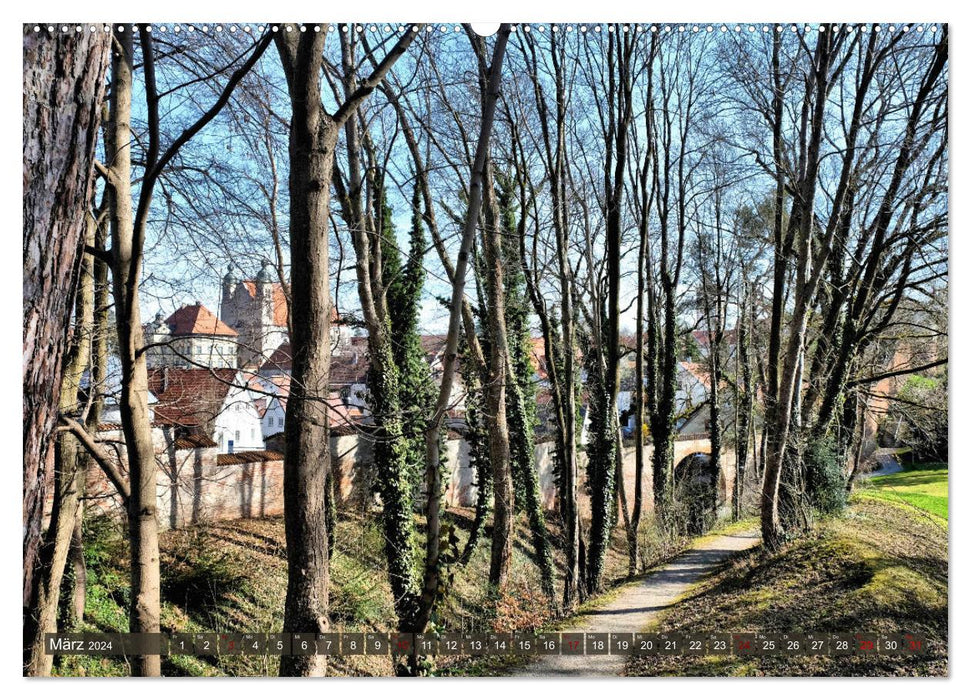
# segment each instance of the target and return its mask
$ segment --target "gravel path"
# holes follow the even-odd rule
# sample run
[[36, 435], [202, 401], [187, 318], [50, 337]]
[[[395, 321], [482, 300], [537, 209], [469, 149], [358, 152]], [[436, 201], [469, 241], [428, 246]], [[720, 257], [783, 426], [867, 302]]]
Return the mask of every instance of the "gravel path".
[[[608, 632], [629, 633], [642, 632], [655, 620], [659, 613], [677, 601], [690, 586], [712, 573], [733, 554], [756, 545], [760, 540], [758, 533], [754, 531], [734, 534], [710, 536], [700, 540], [698, 544], [665, 566], [636, 583], [627, 585], [616, 598], [588, 613], [574, 626], [561, 630], [565, 632]], [[588, 656], [561, 655], [538, 657], [527, 666], [513, 673], [518, 676], [621, 676], [625, 665], [625, 657], [618, 655]]]

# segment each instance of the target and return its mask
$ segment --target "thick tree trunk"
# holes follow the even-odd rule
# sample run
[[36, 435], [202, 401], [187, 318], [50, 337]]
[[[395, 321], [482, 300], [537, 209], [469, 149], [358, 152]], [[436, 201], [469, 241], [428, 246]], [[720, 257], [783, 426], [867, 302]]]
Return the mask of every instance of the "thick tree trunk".
[[[28, 674], [34, 676], [48, 676], [52, 668], [53, 656], [44, 653], [44, 634], [57, 632], [57, 619], [61, 587], [72, 541], [80, 515], [81, 497], [85, 483], [84, 459], [76, 438], [65, 431], [56, 445], [53, 504], [50, 526], [44, 539], [36, 600], [31, 620], [34, 632]], [[63, 376], [59, 402], [61, 413], [72, 414], [76, 412], [82, 375], [89, 362], [94, 315], [94, 280], [93, 259], [91, 255], [83, 255], [75, 310], [74, 341], [67, 355]], [[95, 245], [95, 229], [98, 224], [89, 214], [85, 245]]]
[[47, 484], [53, 463], [54, 434], [59, 404], [60, 378], [76, 281], [74, 272], [85, 228], [84, 213], [90, 199], [91, 173], [111, 40], [102, 33], [35, 33], [32, 26], [24, 26], [23, 53], [23, 226], [24, 269], [23, 274], [23, 465], [23, 605], [25, 612], [32, 599]]
[[[329, 557], [326, 505], [326, 478], [330, 468], [329, 429], [324, 398], [328, 396], [330, 364], [329, 207], [334, 154], [340, 127], [323, 110], [319, 86], [326, 30], [319, 32], [277, 34], [276, 43], [286, 74], [292, 107], [289, 150], [290, 236], [291, 264], [291, 344], [293, 352], [293, 383], [285, 421], [284, 504], [288, 575], [283, 631], [321, 634], [328, 629]], [[281, 658], [280, 676], [323, 676], [326, 671], [326, 656], [289, 656]]]

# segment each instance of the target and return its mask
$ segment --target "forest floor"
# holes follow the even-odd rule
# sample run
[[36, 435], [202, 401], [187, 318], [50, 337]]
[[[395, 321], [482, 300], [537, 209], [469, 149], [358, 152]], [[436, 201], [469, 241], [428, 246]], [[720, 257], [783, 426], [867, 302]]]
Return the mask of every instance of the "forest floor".
[[[486, 532], [468, 565], [449, 568], [451, 585], [434, 619], [436, 630], [456, 632], [563, 631], [709, 632], [713, 631], [918, 633], [927, 637], [931, 654], [919, 657], [670, 657], [585, 656], [563, 667], [535, 657], [437, 657], [430, 673], [437, 675], [712, 675], [945, 675], [947, 671], [947, 470], [943, 464], [861, 481], [845, 513], [818, 521], [813, 532], [769, 556], [756, 543], [753, 520], [730, 525], [692, 543], [659, 541], [645, 525], [641, 565], [649, 573], [629, 580], [623, 529], [618, 526], [606, 561], [605, 594], [586, 601], [574, 617], [565, 618], [542, 597], [528, 526], [518, 518], [509, 589], [498, 602], [488, 587], [490, 531]], [[283, 519], [271, 518], [212, 523], [162, 533], [162, 632], [279, 632], [286, 589], [286, 556]], [[378, 512], [342, 512], [331, 562], [330, 614], [333, 631], [394, 631], [396, 627]], [[88, 597], [83, 632], [123, 632], [128, 630], [128, 552], [122, 524], [98, 518], [87, 523], [85, 549], [88, 572]], [[162, 657], [164, 675], [223, 676], [273, 676], [278, 670], [278, 658], [251, 656], [175, 656]], [[59, 657], [53, 673], [64, 676], [129, 676], [131, 666], [122, 658]], [[392, 675], [389, 656], [332, 656], [328, 664], [328, 675]], [[471, 528], [473, 511], [455, 508], [446, 515], [460, 550]], [[556, 559], [558, 589], [563, 576], [561, 529], [553, 517], [548, 524]]]
[[[166, 633], [215, 633], [279, 632], [282, 628], [286, 581], [286, 554], [283, 518], [267, 518], [208, 523], [161, 534], [162, 592], [162, 631]], [[542, 594], [528, 526], [523, 517], [517, 519], [510, 584], [506, 594], [497, 602], [488, 587], [491, 528], [487, 528], [468, 565], [449, 568], [451, 587], [437, 609], [435, 625], [438, 630], [457, 632], [506, 632], [525, 629], [552, 629], [562, 618]], [[379, 512], [347, 510], [340, 514], [331, 566], [330, 613], [333, 632], [397, 630], [386, 566]], [[124, 632], [128, 630], [128, 552], [123, 525], [104, 518], [86, 522], [85, 553], [88, 570], [88, 592], [85, 620], [79, 632]], [[163, 657], [163, 674], [181, 676], [273, 676], [278, 672], [278, 658], [234, 655], [204, 657], [175, 655]], [[125, 676], [131, 672], [126, 660], [113, 657], [63, 656], [55, 664], [54, 675]], [[391, 675], [393, 670], [389, 656], [332, 656], [328, 664], [328, 675]], [[617, 528], [605, 565], [606, 588], [611, 589], [626, 579], [628, 560], [622, 528]], [[491, 663], [485, 657], [437, 657], [433, 673], [443, 675], [477, 674]], [[645, 531], [641, 559], [647, 568], [680, 552], [688, 541], [661, 542]], [[452, 528], [459, 551], [469, 536], [474, 513], [471, 509], [450, 509], [444, 523]], [[562, 554], [562, 529], [553, 517], [547, 524], [556, 558], [558, 597], [565, 565]]]

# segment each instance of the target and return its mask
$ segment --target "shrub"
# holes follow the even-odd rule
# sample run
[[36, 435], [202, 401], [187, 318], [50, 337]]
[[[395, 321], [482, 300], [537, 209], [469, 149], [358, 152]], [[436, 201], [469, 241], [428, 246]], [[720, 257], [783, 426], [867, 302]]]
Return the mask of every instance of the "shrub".
[[825, 437], [810, 442], [803, 455], [805, 470], [807, 477], [807, 488], [811, 504], [816, 510], [827, 514], [839, 512], [845, 507], [847, 495], [845, 471], [833, 438]]

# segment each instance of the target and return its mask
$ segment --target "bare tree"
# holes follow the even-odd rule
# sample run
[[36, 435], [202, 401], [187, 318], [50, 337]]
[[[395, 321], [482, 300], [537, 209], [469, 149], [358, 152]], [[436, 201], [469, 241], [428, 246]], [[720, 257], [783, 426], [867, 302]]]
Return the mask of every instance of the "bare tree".
[[[323, 108], [320, 86], [324, 46], [328, 28], [325, 24], [317, 31], [295, 31], [289, 26], [277, 33], [275, 40], [287, 80], [292, 109], [290, 128], [290, 172], [291, 334], [293, 390], [288, 401], [285, 428], [284, 491], [288, 565], [288, 583], [284, 622], [284, 630], [323, 632], [328, 628], [329, 563], [325, 487], [330, 466], [328, 417], [324, 399], [329, 391], [330, 350], [329, 205], [336, 145], [340, 132], [412, 42], [418, 27], [410, 25], [367, 79], [358, 83], [332, 115]], [[280, 675], [323, 675], [326, 670], [326, 656], [283, 657]]]
[[[112, 84], [109, 117], [105, 132], [105, 163], [96, 165], [105, 182], [106, 203], [110, 213], [111, 249], [93, 251], [110, 265], [122, 379], [120, 406], [131, 494], [127, 501], [129, 535], [131, 547], [131, 603], [129, 628], [133, 633], [158, 634], [160, 618], [160, 584], [156, 481], [157, 469], [148, 402], [148, 379], [139, 298], [147, 230], [154, 190], [163, 172], [183, 146], [215, 118], [228, 101], [235, 86], [263, 54], [271, 41], [269, 33], [259, 40], [247, 59], [229, 78], [215, 103], [162, 150], [160, 120], [160, 98], [156, 82], [155, 49], [150, 31], [144, 26], [139, 29], [139, 42], [143, 63], [148, 136], [136, 206], [133, 208], [132, 127], [132, 100], [135, 93], [133, 33], [118, 24], [113, 30]], [[134, 671], [137, 675], [160, 676], [160, 658], [156, 653], [135, 657]]]

